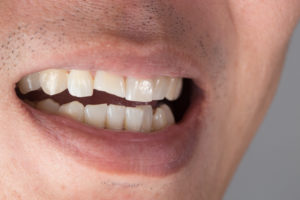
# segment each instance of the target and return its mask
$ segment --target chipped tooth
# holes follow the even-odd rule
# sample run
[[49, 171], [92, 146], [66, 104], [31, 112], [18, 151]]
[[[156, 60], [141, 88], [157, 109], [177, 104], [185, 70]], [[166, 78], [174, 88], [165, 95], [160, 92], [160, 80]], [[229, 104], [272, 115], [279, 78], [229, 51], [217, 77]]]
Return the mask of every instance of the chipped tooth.
[[169, 106], [165, 104], [161, 105], [160, 108], [164, 110], [166, 117], [167, 121], [167, 125], [171, 125], [175, 123], [175, 119], [171, 110]]
[[162, 106], [158, 107], [155, 111], [154, 116], [153, 114], [153, 119], [152, 128], [154, 131], [159, 130], [167, 126], [175, 123], [174, 117], [172, 112], [170, 108], [167, 105], [163, 104]]
[[84, 115], [84, 119], [85, 123], [86, 123], [92, 126], [99, 128], [103, 128], [105, 127], [107, 111], [107, 104], [100, 104], [98, 105], [87, 105], [85, 106]]
[[80, 121], [82, 122], [84, 118], [84, 107], [81, 103], [77, 101], [73, 101], [73, 102], [68, 103], [61, 106], [60, 107], [58, 111], [59, 114], [63, 116], [69, 117], [75, 120]]
[[32, 91], [37, 90], [40, 88], [39, 72], [38, 72], [26, 76], [21, 79], [18, 84], [19, 89], [22, 94], [26, 94]]
[[37, 109], [45, 112], [51, 114], [56, 114], [58, 113], [59, 105], [58, 103], [51, 99], [47, 99], [37, 102], [36, 107]]
[[92, 96], [93, 94], [93, 80], [91, 75], [88, 71], [80, 70], [71, 70], [68, 79], [68, 87], [69, 93], [73, 96], [79, 97], [83, 97]]
[[140, 131], [142, 125], [143, 119], [144, 110], [140, 108], [128, 107], [126, 107], [125, 122], [125, 130], [134, 131], [138, 132], [139, 131]]
[[153, 112], [152, 106], [148, 105], [139, 106], [137, 107], [143, 109], [144, 113], [143, 114], [143, 118], [141, 127], [140, 131], [143, 132], [150, 132], [152, 128], [152, 124]]
[[182, 87], [182, 78], [172, 78], [171, 77], [170, 82], [167, 94], [166, 93], [166, 98], [171, 101], [174, 100], [176, 100], [180, 95]]
[[170, 80], [170, 78], [164, 77], [159, 77], [154, 80], [154, 84], [153, 95], [152, 100], [163, 100], [165, 97], [168, 91]]
[[126, 79], [126, 100], [133, 101], [147, 102], [151, 102], [152, 101], [153, 87], [153, 81], [150, 79], [137, 79], [130, 77]]
[[59, 93], [62, 92], [67, 89], [67, 80], [68, 80], [67, 76], [67, 72], [66, 70], [50, 69], [48, 70], [47, 70], [40, 72], [40, 81], [41, 87], [46, 94], [50, 95], [54, 95]]
[[125, 106], [115, 105], [109, 105], [107, 109], [106, 126], [107, 128], [112, 129], [118, 130], [122, 130], [123, 128], [125, 117]]
[[97, 71], [96, 74], [94, 84], [94, 89], [101, 91], [107, 92], [107, 93], [115, 95], [120, 97], [123, 98], [125, 97], [125, 81], [123, 77], [106, 72], [102, 71]]

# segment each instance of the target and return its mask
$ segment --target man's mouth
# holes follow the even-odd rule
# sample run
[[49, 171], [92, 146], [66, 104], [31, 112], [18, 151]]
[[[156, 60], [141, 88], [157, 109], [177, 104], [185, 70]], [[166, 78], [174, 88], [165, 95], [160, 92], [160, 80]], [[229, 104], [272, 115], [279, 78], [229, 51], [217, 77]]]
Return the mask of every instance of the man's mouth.
[[80, 70], [50, 69], [27, 75], [17, 84], [17, 90], [20, 98], [24, 100], [33, 107], [41, 111], [51, 114], [65, 116], [94, 127], [116, 130], [123, 130], [148, 133], [162, 129], [175, 123], [175, 119], [172, 111], [169, 106], [180, 97], [183, 82], [181, 78], [173, 78], [164, 76], [153, 78], [143, 79], [139, 79], [131, 77], [125, 77], [104, 71], [99, 71], [92, 73], [88, 71]]
[[[26, 74], [17, 81], [15, 90], [20, 102], [23, 113], [27, 118], [32, 127], [40, 133], [50, 145], [74, 159], [85, 166], [91, 167], [102, 172], [117, 174], [131, 174], [149, 176], [165, 176], [177, 172], [189, 163], [197, 145], [198, 137], [201, 133], [203, 110], [205, 102], [205, 93], [198, 80], [194, 82], [196, 68], [190, 67], [192, 62], [181, 62], [185, 59], [172, 60], [170, 53], [154, 53], [143, 59], [139, 56], [129, 58], [122, 55], [113, 59], [116, 63], [112, 68], [95, 66], [95, 58], [102, 55], [103, 63], [112, 61], [109, 56], [103, 56], [102, 52], [93, 50], [91, 55], [88, 50], [76, 57], [64, 67], [64, 59], [51, 61], [51, 66], [55, 65], [59, 67], [37, 70]], [[187, 68], [192, 71], [181, 70], [180, 63], [187, 63]], [[126, 66], [132, 63], [132, 68], [121, 67], [122, 63]], [[144, 63], [144, 67], [138, 68], [138, 63]], [[152, 71], [160, 68], [161, 72]]]

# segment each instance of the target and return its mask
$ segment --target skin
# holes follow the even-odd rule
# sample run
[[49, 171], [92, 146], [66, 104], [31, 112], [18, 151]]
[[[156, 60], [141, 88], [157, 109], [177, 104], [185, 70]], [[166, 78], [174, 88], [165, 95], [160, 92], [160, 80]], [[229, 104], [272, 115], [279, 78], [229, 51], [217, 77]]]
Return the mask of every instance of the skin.
[[[74, 1], [2, 0], [0, 4], [0, 108], [2, 113], [0, 117], [0, 199], [148, 199], [202, 199], [216, 200], [221, 199], [236, 168], [262, 120], [276, 90], [289, 40], [300, 17], [300, 0], [290, 0], [265, 1], [257, 0], [250, 1], [230, 0], [225, 1], [209, 0], [191, 0], [141, 1], [78, 0]], [[125, 48], [130, 50], [139, 47], [147, 47], [159, 43], [166, 43], [173, 48], [178, 48], [192, 55], [197, 61], [195, 80], [201, 84], [206, 96], [206, 107], [204, 115], [205, 130], [201, 130], [199, 141], [191, 161], [185, 167], [174, 173], [158, 177], [131, 173], [126, 175], [103, 172], [78, 163], [67, 155], [45, 142], [36, 128], [31, 126], [20, 112], [20, 107], [15, 96], [14, 85], [25, 74], [32, 72], [34, 65], [38, 65], [39, 58], [46, 59], [55, 52], [57, 57], [62, 56], [67, 52], [88, 47], [93, 47], [99, 44], [124, 44]], [[136, 72], [129, 72], [136, 75], [142, 75]]]

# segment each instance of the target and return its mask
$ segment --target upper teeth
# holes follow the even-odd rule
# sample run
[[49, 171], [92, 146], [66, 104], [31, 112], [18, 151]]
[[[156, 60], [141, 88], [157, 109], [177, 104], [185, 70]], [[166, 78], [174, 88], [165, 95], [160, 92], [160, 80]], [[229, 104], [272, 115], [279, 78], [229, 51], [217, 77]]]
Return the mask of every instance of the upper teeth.
[[130, 101], [150, 102], [153, 100], [161, 100], [165, 98], [169, 100], [174, 100], [179, 98], [182, 87], [182, 78], [159, 77], [151, 79], [139, 79], [128, 77], [128, 78], [102, 71], [97, 71], [95, 77], [93, 78], [90, 72], [81, 70], [70, 70], [70, 72], [64, 70], [52, 69], [29, 75], [23, 78], [18, 84], [21, 93], [25, 94], [40, 88], [48, 95], [55, 95], [67, 89], [72, 96], [81, 97], [93, 96], [93, 89], [106, 92], [126, 99]]

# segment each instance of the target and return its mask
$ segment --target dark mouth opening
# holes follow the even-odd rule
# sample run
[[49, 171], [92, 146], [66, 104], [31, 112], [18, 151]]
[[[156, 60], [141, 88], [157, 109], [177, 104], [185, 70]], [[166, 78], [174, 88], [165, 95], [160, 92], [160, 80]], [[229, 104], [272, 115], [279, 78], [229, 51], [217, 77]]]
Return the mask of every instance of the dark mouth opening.
[[167, 104], [171, 109], [174, 115], [176, 123], [180, 122], [189, 108], [191, 104], [192, 100], [195, 96], [196, 91], [197, 87], [191, 79], [183, 78], [183, 84], [182, 91], [180, 97], [174, 101], [170, 101], [166, 99], [157, 101], [153, 101], [145, 103], [143, 102], [129, 101], [111, 94], [105, 92], [94, 90], [93, 96], [87, 97], [76, 97], [69, 94], [68, 90], [58, 94], [50, 96], [45, 93], [40, 89], [35, 91], [30, 92], [24, 95], [22, 94], [17, 86], [15, 88], [16, 95], [23, 101], [27, 100], [33, 102], [37, 102], [45, 99], [50, 98], [59, 103], [60, 105], [74, 101], [77, 101], [81, 103], [85, 106], [89, 104], [91, 105], [100, 104], [109, 104], [122, 105], [130, 107], [134, 107], [140, 105], [150, 105], [155, 108], [162, 104]]

